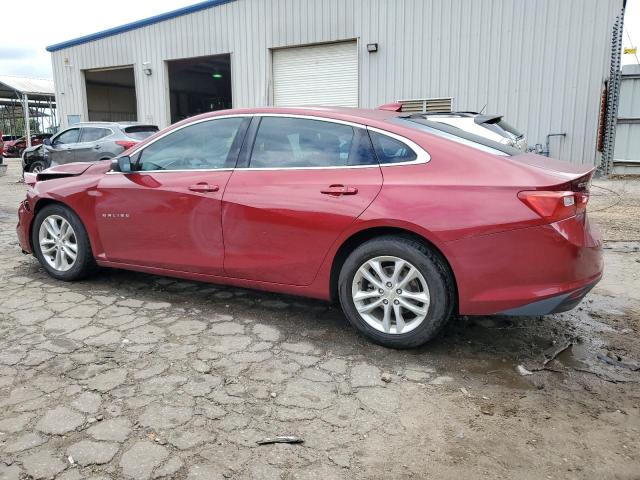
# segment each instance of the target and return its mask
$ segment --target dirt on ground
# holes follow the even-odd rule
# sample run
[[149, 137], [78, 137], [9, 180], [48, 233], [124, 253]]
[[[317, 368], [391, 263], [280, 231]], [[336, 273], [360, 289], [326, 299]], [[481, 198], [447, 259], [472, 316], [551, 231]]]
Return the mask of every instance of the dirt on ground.
[[[394, 351], [370, 344], [351, 329], [339, 309], [323, 302], [108, 269], [81, 283], [60, 283], [47, 276], [34, 258], [21, 253], [15, 237], [16, 207], [24, 195], [17, 161], [9, 161], [9, 175], [0, 178], [0, 373], [0, 479], [38, 478], [75, 479], [164, 478], [187, 479], [360, 479], [395, 478], [639, 479], [640, 475], [640, 180], [623, 179], [594, 181], [590, 218], [601, 226], [605, 240], [605, 278], [579, 306], [571, 312], [543, 317], [456, 317], [437, 340], [415, 351]], [[256, 441], [278, 435], [296, 435], [305, 443], [259, 445]]]

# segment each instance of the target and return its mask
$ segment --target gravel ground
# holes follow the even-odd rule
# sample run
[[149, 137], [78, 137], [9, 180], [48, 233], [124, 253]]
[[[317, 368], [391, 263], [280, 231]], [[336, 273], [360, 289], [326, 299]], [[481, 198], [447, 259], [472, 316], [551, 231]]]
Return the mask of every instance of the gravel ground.
[[[416, 351], [399, 352], [372, 345], [354, 333], [338, 309], [316, 301], [108, 269], [85, 281], [69, 284], [49, 279], [32, 256], [21, 255], [15, 238], [16, 206], [24, 194], [17, 161], [9, 160], [9, 175], [0, 178], [0, 314], [0, 479], [38, 478], [75, 479], [202, 479], [521, 478], [640, 478], [640, 278], [640, 227], [637, 213], [640, 197], [640, 181], [596, 181], [592, 218], [602, 225], [607, 241], [605, 278], [577, 310], [543, 318], [457, 317], [436, 341]], [[299, 444], [257, 445], [258, 440], [276, 435], [297, 435], [305, 441]], [[517, 373], [519, 365], [532, 372], [530, 376]]]

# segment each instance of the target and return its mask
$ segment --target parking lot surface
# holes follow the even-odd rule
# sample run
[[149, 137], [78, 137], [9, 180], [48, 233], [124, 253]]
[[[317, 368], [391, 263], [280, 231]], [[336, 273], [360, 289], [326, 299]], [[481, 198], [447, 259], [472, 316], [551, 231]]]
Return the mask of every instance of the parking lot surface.
[[[26, 187], [19, 183], [19, 161], [9, 159], [9, 172], [0, 181], [0, 479], [39, 478], [73, 479], [166, 478], [186, 479], [495, 478], [640, 478], [640, 224], [640, 182], [621, 180], [595, 183], [591, 218], [603, 225], [606, 242], [606, 277], [577, 310], [541, 318], [457, 317], [435, 342], [414, 351], [394, 351], [370, 344], [350, 328], [339, 309], [323, 302], [108, 269], [80, 283], [61, 283], [48, 277], [33, 257], [21, 254], [15, 237], [16, 209]], [[258, 445], [258, 440], [279, 435], [296, 435], [305, 443]]]

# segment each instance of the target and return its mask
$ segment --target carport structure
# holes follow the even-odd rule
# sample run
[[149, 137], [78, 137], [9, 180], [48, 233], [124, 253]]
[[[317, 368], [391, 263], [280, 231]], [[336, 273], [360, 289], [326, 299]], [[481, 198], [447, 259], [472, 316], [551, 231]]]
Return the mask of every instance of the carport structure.
[[[18, 120], [23, 120], [23, 133], [26, 138], [27, 146], [31, 147], [31, 122], [33, 118], [43, 134], [47, 128], [54, 129], [58, 125], [56, 113], [56, 106], [54, 84], [52, 80], [0, 75], [0, 125], [9, 127], [11, 131], [6, 133], [18, 134], [19, 124]], [[48, 125], [45, 129], [45, 121], [48, 117]]]

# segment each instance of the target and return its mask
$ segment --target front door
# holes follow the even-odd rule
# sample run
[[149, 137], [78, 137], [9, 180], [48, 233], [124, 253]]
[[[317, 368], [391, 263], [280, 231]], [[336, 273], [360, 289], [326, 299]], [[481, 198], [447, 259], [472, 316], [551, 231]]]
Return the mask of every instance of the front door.
[[240, 161], [246, 163], [235, 170], [228, 183], [223, 199], [223, 226], [225, 245], [224, 270], [228, 276], [291, 285], [309, 285], [315, 277], [329, 249], [337, 238], [374, 200], [382, 187], [382, 175], [365, 129], [337, 122], [282, 116], [264, 116], [260, 121], [251, 152], [244, 150], [253, 143], [248, 137]]
[[107, 260], [121, 263], [208, 274], [221, 274], [223, 270], [223, 244], [221, 224], [221, 199], [235, 162], [249, 119], [237, 116], [206, 120], [176, 129], [144, 147], [142, 151], [134, 155], [134, 171], [130, 173], [107, 173], [99, 183], [96, 212], [100, 238]]
[[79, 141], [80, 132], [80, 128], [70, 128], [53, 137], [50, 145], [46, 147], [48, 157], [52, 166], [75, 162], [75, 152], [74, 148]]

